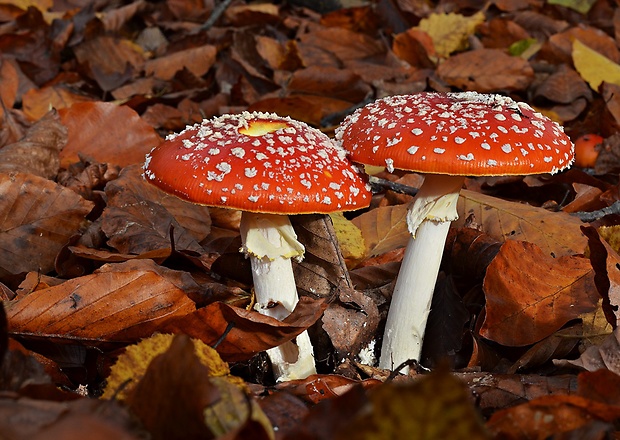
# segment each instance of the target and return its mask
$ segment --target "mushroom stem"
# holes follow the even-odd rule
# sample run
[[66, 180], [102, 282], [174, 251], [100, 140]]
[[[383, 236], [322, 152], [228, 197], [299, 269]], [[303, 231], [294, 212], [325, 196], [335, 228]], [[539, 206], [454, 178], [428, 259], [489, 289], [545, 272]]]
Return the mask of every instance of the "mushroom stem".
[[[428, 175], [409, 210], [407, 219], [409, 228], [412, 235], [407, 246], [391, 300], [382, 346], [379, 367], [392, 370], [407, 360], [420, 360], [425, 330], [444, 247], [451, 221], [457, 218], [456, 205], [464, 177], [454, 176]], [[407, 367], [400, 371], [407, 372]]]
[[[241, 222], [241, 234], [243, 249], [250, 257], [256, 302], [254, 308], [260, 313], [281, 320], [287, 317], [294, 309], [298, 301], [298, 296], [292, 268], [291, 257], [303, 255], [303, 246], [297, 241], [292, 227], [287, 216], [280, 215], [243, 212]], [[267, 350], [277, 381], [300, 379], [316, 373], [312, 344], [306, 330], [292, 341], [288, 341], [277, 347]]]

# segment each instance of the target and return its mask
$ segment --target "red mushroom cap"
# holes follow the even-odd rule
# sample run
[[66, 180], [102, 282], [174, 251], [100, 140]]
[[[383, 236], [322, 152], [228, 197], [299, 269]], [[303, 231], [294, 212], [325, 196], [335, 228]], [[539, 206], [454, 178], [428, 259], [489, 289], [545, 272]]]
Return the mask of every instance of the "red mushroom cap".
[[145, 178], [163, 190], [184, 199], [200, 204], [232, 208], [255, 212], [284, 214], [311, 213], [325, 213], [358, 209], [369, 205], [371, 196], [367, 185], [346, 156], [346, 152], [322, 132], [301, 122], [271, 114], [245, 112], [239, 115], [225, 115], [188, 127], [180, 133], [171, 135], [147, 155], [144, 171]]
[[574, 146], [560, 125], [532, 109], [528, 104], [500, 95], [487, 95], [474, 92], [456, 93], [423, 93], [412, 95], [392, 96], [378, 100], [358, 110], [347, 118], [336, 131], [336, 139], [348, 150], [353, 161], [366, 164], [386, 166], [390, 172], [395, 168], [426, 173], [473, 176], [555, 173], [571, 165], [574, 159]]

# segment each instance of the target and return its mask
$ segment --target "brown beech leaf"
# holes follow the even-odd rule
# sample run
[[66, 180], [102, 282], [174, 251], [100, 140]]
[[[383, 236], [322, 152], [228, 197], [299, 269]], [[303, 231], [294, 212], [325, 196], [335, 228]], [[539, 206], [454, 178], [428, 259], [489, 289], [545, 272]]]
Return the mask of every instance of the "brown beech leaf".
[[299, 293], [316, 297], [330, 297], [342, 290], [352, 288], [351, 282], [345, 262], [339, 247], [338, 242], [331, 219], [328, 215], [308, 215], [290, 216], [291, 222], [295, 229], [299, 240], [306, 248], [303, 261], [293, 264], [296, 284]]
[[63, 109], [69, 107], [75, 103], [80, 102], [92, 102], [94, 99], [79, 93], [62, 84], [49, 86], [38, 89], [34, 88], [25, 93], [23, 97], [23, 106], [24, 114], [31, 120], [35, 121], [41, 118], [53, 108], [57, 110]]
[[195, 311], [195, 306], [185, 292], [196, 286], [189, 274], [176, 272], [157, 265], [150, 260], [138, 260], [125, 263], [105, 265], [92, 274], [72, 279], [56, 286], [33, 292], [20, 299], [6, 304], [10, 334], [42, 336], [63, 341], [87, 340], [91, 343], [127, 341], [132, 342], [152, 334], [166, 321], [176, 316], [183, 316]]
[[87, 103], [77, 103], [68, 108], [59, 111], [63, 123], [68, 129], [68, 143], [61, 153], [61, 166], [66, 167], [73, 162], [77, 162], [79, 153], [92, 157], [100, 162], [111, 163], [122, 166], [144, 162], [145, 156], [149, 151], [161, 142], [161, 138], [157, 134], [152, 127], [140, 119], [139, 115], [129, 107], [120, 106], [107, 102], [92, 102]]
[[462, 190], [459, 199], [458, 206], [459, 218], [453, 226], [462, 226], [468, 217], [473, 214], [475, 222], [479, 225], [481, 230], [490, 236], [502, 242], [508, 239], [521, 240], [534, 243], [542, 249], [545, 254], [557, 256], [571, 255], [583, 253], [588, 241], [579, 228], [583, 224], [578, 218], [562, 212], [553, 212], [525, 204], [508, 201], [476, 192], [466, 190]]
[[527, 61], [519, 57], [507, 55], [504, 51], [497, 49], [479, 49], [454, 55], [439, 65], [436, 72], [442, 80], [451, 85], [464, 90], [474, 90], [483, 93], [506, 90], [525, 90], [534, 78], [534, 71]]
[[74, 192], [42, 177], [22, 173], [12, 174], [0, 173], [0, 247], [0, 280], [9, 275], [17, 275], [30, 271], [46, 273], [54, 269], [54, 261], [59, 252], [69, 241], [70, 237], [79, 233], [85, 224], [85, 218], [94, 206], [92, 202], [86, 201]]
[[[108, 244], [124, 254], [140, 254], [165, 249], [171, 250], [171, 233], [173, 236], [175, 249], [181, 251], [187, 250], [199, 254], [205, 253], [197, 241], [205, 238], [209, 234], [211, 224], [208, 208], [190, 203], [165, 193], [148, 183], [142, 178], [140, 166], [129, 166], [122, 170], [119, 178], [107, 183], [105, 191], [109, 201], [101, 217], [101, 229], [109, 239]], [[192, 229], [187, 231], [184, 225]]]
[[495, 412], [487, 423], [487, 427], [496, 438], [532, 438], [541, 439], [548, 438], [583, 427], [590, 424], [595, 420], [606, 422], [612, 422], [620, 417], [620, 406], [605, 404], [579, 396], [569, 395], [557, 395], [537, 398], [527, 403]]
[[620, 375], [605, 369], [601, 369], [593, 372], [585, 372], [578, 375], [578, 392], [580, 396], [611, 405], [620, 406], [620, 396], [617, 392], [620, 387]]
[[[385, 50], [381, 42], [365, 34], [355, 32], [340, 28], [332, 27], [328, 28], [320, 27], [314, 27], [310, 32], [300, 35], [300, 40], [302, 44], [317, 47], [332, 53], [342, 61], [354, 59], [362, 59], [383, 53]], [[304, 62], [305, 65], [313, 65], [312, 63]]]
[[406, 222], [407, 205], [393, 205], [395, 206], [379, 207], [371, 210], [356, 217], [352, 220], [353, 224], [361, 230], [364, 238], [368, 257], [376, 256], [398, 248], [406, 246], [410, 237], [407, 227]]
[[370, 94], [371, 90], [370, 86], [361, 80], [358, 75], [347, 69], [338, 69], [333, 67], [323, 66], [312, 66], [302, 69], [296, 70], [291, 77], [287, 85], [288, 90], [293, 93], [302, 93], [323, 95], [344, 100], [353, 103], [361, 102]]
[[0, 149], [0, 172], [17, 172], [28, 173], [51, 179], [57, 176], [60, 163], [59, 152], [65, 147], [67, 140], [67, 130], [61, 123], [56, 111], [52, 110], [40, 120], [29, 128], [24, 138]]
[[602, 240], [595, 228], [588, 226], [582, 226], [582, 230], [588, 238], [588, 242], [590, 251], [590, 260], [595, 273], [594, 279], [597, 290], [602, 299], [602, 308], [606, 318], [613, 328], [617, 328], [620, 315], [620, 255], [612, 249], [606, 241]]
[[595, 371], [601, 369], [607, 369], [617, 374], [620, 374], [620, 361], [618, 354], [620, 351], [620, 327], [614, 330], [613, 333], [607, 336], [600, 345], [588, 347], [577, 360], [555, 360], [554, 363], [559, 366], [571, 366], [583, 369], [589, 371]]
[[143, 432], [136, 428], [135, 422], [125, 409], [115, 402], [84, 398], [67, 401], [56, 401], [45, 398], [38, 399], [28, 398], [17, 399], [13, 396], [0, 398], [0, 430], [6, 438], [37, 440], [54, 439], [75, 440], [83, 438], [86, 432], [90, 440], [104, 440], [113, 438], [119, 440], [137, 440], [143, 437]]
[[200, 340], [211, 346], [215, 346], [224, 361], [233, 362], [246, 360], [260, 352], [281, 344], [292, 339], [312, 325], [318, 320], [327, 305], [323, 300], [314, 300], [308, 297], [302, 297], [292, 313], [285, 320], [280, 321], [255, 312], [232, 306], [219, 302], [213, 303], [190, 314], [173, 319], [163, 325], [159, 330], [175, 333], [183, 333]]
[[533, 243], [509, 240], [502, 245], [498, 254], [488, 267], [483, 286], [486, 299], [486, 315], [479, 333], [484, 337], [507, 346], [522, 346], [537, 342], [556, 331], [569, 321], [594, 310], [597, 306], [599, 298], [594, 285], [594, 274], [588, 259], [576, 256], [550, 257]]
[[207, 73], [216, 60], [217, 51], [216, 46], [206, 45], [198, 47], [184, 50], [160, 57], [146, 62], [145, 67], [146, 75], [165, 80], [171, 80], [179, 70], [186, 68], [197, 77], [200, 77]]
[[429, 34], [417, 28], [411, 28], [403, 32], [395, 35], [392, 45], [392, 49], [396, 56], [413, 66], [421, 68], [430, 68], [435, 67], [432, 58], [436, 57], [433, 41]]
[[446, 244], [444, 252], [444, 260], [447, 264], [449, 268], [449, 272], [455, 277], [462, 277], [475, 282], [483, 279], [486, 269], [498, 252], [501, 244], [498, 240], [476, 229], [469, 227], [463, 227], [461, 228], [452, 228], [446, 240]]

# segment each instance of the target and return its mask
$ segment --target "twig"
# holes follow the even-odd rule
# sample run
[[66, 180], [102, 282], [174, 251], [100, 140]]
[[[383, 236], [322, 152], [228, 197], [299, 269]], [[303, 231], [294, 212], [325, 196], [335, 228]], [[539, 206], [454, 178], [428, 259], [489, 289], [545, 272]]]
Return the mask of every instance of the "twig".
[[591, 222], [599, 219], [607, 215], [614, 214], [620, 214], [620, 201], [616, 201], [611, 205], [595, 211], [589, 212], [585, 212], [583, 211], [571, 213], [571, 215], [578, 217], [581, 221], [586, 222]]
[[199, 27], [194, 33], [205, 31], [209, 29], [214, 25], [230, 4], [233, 0], [224, 0], [216, 6], [213, 10], [211, 14], [204, 24]]
[[399, 193], [414, 196], [418, 193], [418, 189], [410, 186], [374, 176], [369, 176], [369, 182], [371, 189], [373, 193], [377, 193], [381, 192], [386, 189]]

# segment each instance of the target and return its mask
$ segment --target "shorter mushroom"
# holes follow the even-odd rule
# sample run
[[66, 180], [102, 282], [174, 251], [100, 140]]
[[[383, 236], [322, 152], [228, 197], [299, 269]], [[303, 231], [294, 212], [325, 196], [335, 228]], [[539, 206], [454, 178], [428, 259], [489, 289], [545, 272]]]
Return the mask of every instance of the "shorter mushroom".
[[393, 370], [408, 360], [420, 360], [423, 338], [446, 237], [452, 220], [457, 219], [457, 201], [465, 176], [486, 176], [555, 173], [569, 166], [574, 159], [573, 145], [561, 126], [534, 110], [528, 105], [504, 96], [464, 92], [460, 93], [422, 93], [415, 95], [393, 96], [377, 100], [347, 117], [336, 132], [336, 139], [348, 150], [353, 161], [373, 165], [384, 165], [391, 173], [395, 168], [426, 173], [425, 179], [408, 211], [407, 222], [411, 237], [407, 246], [394, 290], [384, 334], [379, 367]]
[[[188, 127], [180, 133], [171, 135], [148, 155], [144, 168], [144, 175], [147, 180], [165, 191], [198, 204], [242, 210], [241, 227], [242, 251], [250, 258], [256, 298], [255, 308], [261, 313], [282, 320], [291, 313], [298, 301], [298, 297], [290, 258], [303, 259], [304, 250], [288, 219], [288, 214], [323, 213], [352, 210], [368, 206], [370, 202], [370, 193], [366, 183], [346, 156], [346, 152], [320, 131], [298, 121], [273, 114], [243, 112], [239, 115], [225, 115]], [[295, 339], [267, 351], [278, 381], [308, 377], [316, 372], [312, 346], [306, 331]]]

